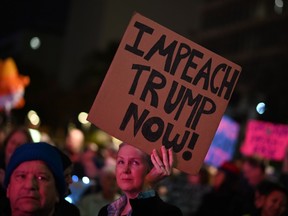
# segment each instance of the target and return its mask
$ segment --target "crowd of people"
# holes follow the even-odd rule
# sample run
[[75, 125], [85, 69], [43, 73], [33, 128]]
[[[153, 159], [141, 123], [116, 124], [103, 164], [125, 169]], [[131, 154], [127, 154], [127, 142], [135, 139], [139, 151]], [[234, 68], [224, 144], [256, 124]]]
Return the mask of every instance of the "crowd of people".
[[[62, 145], [56, 143], [51, 140], [34, 141], [27, 127], [15, 127], [5, 134], [0, 147], [0, 216], [18, 216], [22, 215], [45, 216], [70, 215], [74, 216], [103, 216], [107, 215], [122, 216], [162, 215], [175, 216], [209, 216], [213, 215], [230, 216], [288, 216], [288, 149], [282, 165], [281, 171], [273, 176], [267, 174], [267, 165], [266, 161], [258, 157], [251, 156], [225, 162], [219, 167], [214, 167], [213, 173], [210, 166], [204, 164], [197, 175], [190, 175], [174, 168], [173, 151], [162, 146], [159, 150], [154, 149], [149, 155], [132, 145], [123, 142], [118, 146], [110, 142], [100, 146], [95, 143], [87, 142], [82, 131], [75, 128], [68, 131], [65, 141]], [[85, 176], [92, 180], [93, 184], [80, 194], [76, 202], [68, 202], [66, 198], [72, 193], [71, 188], [73, 181], [72, 176], [76, 176], [80, 179]]]

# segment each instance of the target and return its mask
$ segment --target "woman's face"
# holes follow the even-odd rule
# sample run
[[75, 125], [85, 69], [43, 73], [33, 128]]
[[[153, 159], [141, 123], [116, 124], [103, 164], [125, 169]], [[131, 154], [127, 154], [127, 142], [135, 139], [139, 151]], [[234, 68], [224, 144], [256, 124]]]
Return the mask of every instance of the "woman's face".
[[120, 148], [118, 152], [117, 160], [116, 165], [116, 175], [117, 183], [121, 190], [130, 198], [134, 198], [142, 191], [145, 177], [147, 173], [148, 167], [147, 162], [145, 159], [144, 153], [140, 150], [130, 145], [126, 144]]

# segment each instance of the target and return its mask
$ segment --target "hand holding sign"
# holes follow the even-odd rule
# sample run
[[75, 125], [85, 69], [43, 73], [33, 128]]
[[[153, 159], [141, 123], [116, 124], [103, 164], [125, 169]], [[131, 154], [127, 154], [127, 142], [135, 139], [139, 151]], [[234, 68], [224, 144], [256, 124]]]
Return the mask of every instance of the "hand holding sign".
[[[238, 79], [240, 74], [241, 68], [233, 63], [160, 25], [136, 13], [131, 20], [95, 100], [88, 116], [88, 120], [111, 135], [133, 145], [150, 154], [153, 149], [160, 149], [162, 145], [167, 149], [171, 149], [175, 153], [176, 167], [181, 170], [193, 174], [197, 173], [201, 166]], [[117, 109], [114, 108], [117, 103]]]
[[152, 186], [156, 183], [168, 176], [172, 173], [173, 163], [174, 162], [173, 157], [173, 153], [171, 148], [167, 150], [163, 145], [161, 148], [162, 157], [160, 158], [156, 149], [153, 149], [151, 156], [151, 160], [154, 166], [151, 170], [147, 175], [145, 179], [148, 184]]

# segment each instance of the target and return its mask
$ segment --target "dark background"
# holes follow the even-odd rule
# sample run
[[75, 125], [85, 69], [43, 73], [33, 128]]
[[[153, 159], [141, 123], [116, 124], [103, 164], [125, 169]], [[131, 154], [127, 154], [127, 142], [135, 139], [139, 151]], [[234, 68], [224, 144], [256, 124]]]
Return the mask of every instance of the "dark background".
[[[242, 73], [232, 98], [227, 109], [227, 114], [243, 125], [250, 118], [286, 124], [288, 120], [287, 102], [288, 58], [288, 16], [287, 1], [258, 0], [244, 1], [239, 0], [167, 1], [101, 1], [78, 1], [60, 0], [40, 1], [34, 0], [18, 1], [1, 1], [0, 54], [0, 58], [14, 57], [20, 74], [29, 76], [31, 81], [25, 92], [26, 104], [24, 108], [12, 111], [10, 120], [20, 124], [25, 122], [27, 112], [32, 109], [38, 112], [41, 119], [41, 126], [52, 133], [60, 129], [65, 129], [69, 123], [77, 124], [77, 114], [82, 111], [88, 112], [91, 106], [124, 32], [134, 11], [139, 12], [143, 15], [232, 61], [242, 66]], [[34, 36], [38, 36], [41, 41], [41, 47], [37, 50], [32, 50], [29, 46], [29, 41]], [[262, 101], [267, 104], [267, 111], [262, 115], [256, 113], [255, 106]], [[1, 113], [3, 125], [6, 120], [5, 113]], [[277, 5], [282, 2], [283, 8]]]

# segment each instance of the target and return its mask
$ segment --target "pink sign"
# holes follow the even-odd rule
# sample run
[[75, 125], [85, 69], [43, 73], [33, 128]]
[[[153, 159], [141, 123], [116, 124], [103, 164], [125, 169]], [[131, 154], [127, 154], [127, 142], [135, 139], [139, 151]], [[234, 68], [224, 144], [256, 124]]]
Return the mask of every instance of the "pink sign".
[[256, 120], [250, 120], [247, 125], [246, 136], [243, 144], [241, 148], [241, 152], [245, 155], [257, 155], [265, 158], [271, 160], [281, 160], [284, 158], [285, 150], [287, 146], [288, 140], [288, 125], [278, 124], [274, 124], [269, 122], [265, 122]]

